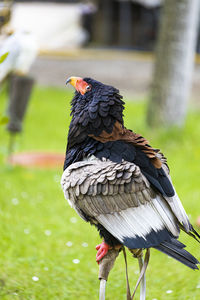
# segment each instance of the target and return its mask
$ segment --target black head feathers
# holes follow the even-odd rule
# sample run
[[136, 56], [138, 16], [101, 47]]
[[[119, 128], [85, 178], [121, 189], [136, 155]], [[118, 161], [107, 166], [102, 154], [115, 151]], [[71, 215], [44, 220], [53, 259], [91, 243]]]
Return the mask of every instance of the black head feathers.
[[[74, 98], [72, 99], [71, 106], [72, 104], [71, 110], [72, 120], [70, 126], [68, 138], [68, 148], [76, 144], [76, 143], [80, 143], [89, 135], [93, 135], [98, 136], [104, 131], [108, 133], [112, 132], [115, 121], [119, 121], [123, 126], [123, 115], [124, 103], [118, 89], [89, 78], [79, 78], [76, 80], [77, 77], [71, 77], [76, 90]], [[70, 82], [71, 79], [67, 80]]]

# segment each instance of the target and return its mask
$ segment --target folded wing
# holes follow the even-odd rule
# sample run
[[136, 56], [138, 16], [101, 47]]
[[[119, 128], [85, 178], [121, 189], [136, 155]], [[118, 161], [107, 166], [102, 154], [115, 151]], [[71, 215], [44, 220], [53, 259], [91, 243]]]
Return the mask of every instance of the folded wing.
[[123, 244], [130, 248], [146, 248], [159, 245], [162, 241], [170, 241], [172, 237], [178, 238], [179, 234], [179, 222], [187, 227], [189, 223], [187, 216], [181, 204], [177, 199], [177, 195], [168, 199], [152, 189], [148, 181], [141, 172], [139, 167], [132, 163], [125, 161], [118, 163], [107, 160], [103, 160], [95, 159], [78, 162], [71, 165], [64, 171], [61, 182], [65, 195], [66, 199], [69, 199], [71, 204], [83, 219], [88, 220], [92, 223], [99, 223], [105, 227], [109, 232]]

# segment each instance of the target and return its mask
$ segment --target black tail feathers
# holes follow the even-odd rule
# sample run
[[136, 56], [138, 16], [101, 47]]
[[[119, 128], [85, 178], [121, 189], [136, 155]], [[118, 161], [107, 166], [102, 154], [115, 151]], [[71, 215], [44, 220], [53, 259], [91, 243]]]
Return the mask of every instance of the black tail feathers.
[[184, 249], [185, 247], [186, 246], [179, 241], [174, 238], [173, 238], [168, 242], [163, 242], [159, 245], [154, 247], [156, 249], [179, 261], [180, 262], [192, 269], [198, 269], [197, 264], [199, 264], [199, 261], [192, 255]]
[[194, 226], [191, 226], [191, 230], [195, 237], [195, 238], [199, 243], [200, 241], [200, 236], [197, 231], [192, 227]]
[[188, 232], [183, 225], [179, 223], [179, 227], [187, 234], [192, 237], [198, 242], [200, 243], [200, 236], [196, 230], [195, 230], [191, 224], [190, 225], [190, 231]]

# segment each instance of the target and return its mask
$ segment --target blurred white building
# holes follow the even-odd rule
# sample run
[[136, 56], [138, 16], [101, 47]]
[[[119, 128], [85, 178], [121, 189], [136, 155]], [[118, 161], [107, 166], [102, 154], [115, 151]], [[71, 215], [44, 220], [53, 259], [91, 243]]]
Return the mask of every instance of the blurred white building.
[[14, 30], [18, 31], [25, 30], [30, 32], [36, 37], [40, 50], [54, 50], [59, 49], [75, 48], [81, 46], [87, 39], [87, 32], [82, 28], [81, 23], [81, 18], [83, 7], [83, 5], [77, 3], [77, 4], [52, 3], [48, 2], [32, 2], [28, 3], [22, 2], [20, 3], [14, 3], [12, 12], [11, 25]]

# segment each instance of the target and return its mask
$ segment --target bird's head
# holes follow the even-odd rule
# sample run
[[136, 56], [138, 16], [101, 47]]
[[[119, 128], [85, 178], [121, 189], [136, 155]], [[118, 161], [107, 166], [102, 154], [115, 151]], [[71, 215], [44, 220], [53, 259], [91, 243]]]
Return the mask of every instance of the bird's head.
[[[89, 82], [85, 82], [87, 81], [80, 77], [71, 76], [73, 77], [68, 78], [66, 82], [66, 84], [70, 83], [76, 90], [76, 91], [82, 95], [84, 95], [92, 90], [92, 86]], [[91, 80], [92, 79], [88, 80], [91, 81]]]
[[[123, 106], [124, 102], [120, 99], [124, 98], [119, 94], [119, 90], [112, 86], [104, 84], [100, 82], [90, 78], [84, 78], [72, 76], [67, 79], [66, 84], [70, 83], [75, 89], [75, 96], [73, 100], [72, 101], [72, 106], [78, 102], [81, 106], [85, 104], [84, 110], [88, 109], [96, 104], [100, 104], [99, 105], [104, 103], [104, 108], [107, 102], [108, 106], [111, 105], [117, 104]], [[110, 100], [115, 101], [109, 103]], [[72, 109], [73, 111], [73, 106]]]
[[[89, 78], [84, 78], [72, 76], [67, 79], [66, 84], [70, 83], [75, 89], [76, 91], [76, 95], [78, 94], [80, 99], [85, 99], [90, 100], [92, 101], [94, 97], [96, 100], [101, 97], [104, 96], [104, 100], [106, 96], [117, 94], [119, 95], [119, 90], [111, 86], [102, 83], [93, 79]], [[122, 98], [122, 95], [118, 97]]]
[[115, 122], [117, 121], [123, 124], [123, 115], [124, 103], [118, 89], [95, 80], [90, 78], [86, 78], [76, 77], [73, 76], [67, 79], [66, 84], [70, 83], [75, 89], [75, 95], [71, 103], [72, 106], [71, 111], [72, 119], [70, 127], [70, 133], [72, 130], [73, 134], [75, 130], [71, 128], [78, 128], [76, 132], [85, 132], [85, 134], [93, 134], [97, 137], [103, 131], [111, 133]]

